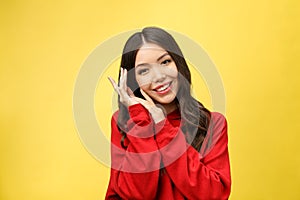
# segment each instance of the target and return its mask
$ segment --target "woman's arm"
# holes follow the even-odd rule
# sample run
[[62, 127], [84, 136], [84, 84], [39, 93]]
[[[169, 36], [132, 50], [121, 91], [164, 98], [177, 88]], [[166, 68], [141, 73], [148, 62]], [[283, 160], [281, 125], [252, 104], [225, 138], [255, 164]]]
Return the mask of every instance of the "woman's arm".
[[130, 119], [128, 123], [129, 131], [127, 132], [127, 136], [129, 143], [126, 150], [121, 147], [120, 142], [122, 136], [117, 127], [117, 117], [115, 114], [111, 120], [112, 142], [111, 153], [112, 165], [110, 181], [106, 196], [106, 199], [116, 199], [120, 198], [125, 199], [154, 199], [156, 194], [159, 175], [160, 161], [161, 159], [156, 142], [153, 137], [154, 133], [154, 127], [153, 122], [147, 110], [140, 104], [136, 104], [129, 107]]
[[[184, 135], [179, 127], [174, 127], [167, 119], [156, 126], [156, 128], [163, 127], [156, 136], [157, 143], [161, 152], [162, 158], [167, 172], [171, 178], [176, 188], [188, 199], [228, 199], [230, 192], [231, 183], [228, 150], [227, 125], [225, 117], [218, 113], [212, 113], [210, 129], [207, 134], [200, 152], [207, 154], [203, 157], [191, 146], [187, 145]], [[202, 150], [206, 148], [205, 152]]]

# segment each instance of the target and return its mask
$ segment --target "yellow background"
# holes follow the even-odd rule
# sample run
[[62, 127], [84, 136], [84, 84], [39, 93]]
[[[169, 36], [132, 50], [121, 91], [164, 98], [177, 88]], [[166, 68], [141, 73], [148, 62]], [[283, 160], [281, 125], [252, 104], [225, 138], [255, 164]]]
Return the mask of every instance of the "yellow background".
[[[1, 1], [0, 14], [1, 27], [0, 38], [1, 43], [0, 78], [1, 95], [0, 102], [0, 129], [1, 133], [0, 148], [1, 161], [0, 170], [0, 199], [10, 200], [97, 199], [104, 199], [109, 176], [109, 168], [101, 164], [89, 154], [81, 143], [73, 121], [72, 100], [74, 84], [82, 63], [96, 46], [108, 38], [121, 32], [151, 25], [159, 26], [185, 34], [201, 45], [208, 53], [216, 65], [222, 77], [226, 93], [227, 106], [226, 115], [229, 125], [229, 145], [233, 182], [232, 187], [231, 200], [250, 199], [300, 199], [300, 158], [299, 140], [300, 126], [299, 119], [300, 81], [299, 77], [300, 29], [299, 0], [277, 1], [266, 0], [240, 1], [236, 0], [222, 1], [157, 1], [93, 1], [23, 1]], [[108, 84], [103, 91], [112, 92]], [[102, 114], [100, 118], [111, 117]]]

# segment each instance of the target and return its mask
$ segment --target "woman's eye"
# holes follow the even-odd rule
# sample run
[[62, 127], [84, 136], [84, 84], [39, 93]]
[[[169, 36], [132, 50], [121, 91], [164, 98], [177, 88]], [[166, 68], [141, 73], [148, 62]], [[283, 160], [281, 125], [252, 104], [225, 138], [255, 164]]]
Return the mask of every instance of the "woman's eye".
[[165, 65], [167, 65], [171, 62], [173, 61], [171, 59], [167, 59], [165, 60], [160, 64]]
[[139, 74], [137, 75], [143, 75], [145, 74], [150, 70], [146, 69], [139, 69], [137, 73]]

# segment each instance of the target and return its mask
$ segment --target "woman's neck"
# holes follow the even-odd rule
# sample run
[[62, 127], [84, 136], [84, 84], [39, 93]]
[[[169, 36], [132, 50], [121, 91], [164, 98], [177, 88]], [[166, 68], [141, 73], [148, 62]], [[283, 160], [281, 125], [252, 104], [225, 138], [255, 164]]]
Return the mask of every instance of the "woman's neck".
[[178, 108], [176, 102], [174, 101], [168, 104], [160, 104], [164, 109], [165, 113], [168, 114], [172, 112]]

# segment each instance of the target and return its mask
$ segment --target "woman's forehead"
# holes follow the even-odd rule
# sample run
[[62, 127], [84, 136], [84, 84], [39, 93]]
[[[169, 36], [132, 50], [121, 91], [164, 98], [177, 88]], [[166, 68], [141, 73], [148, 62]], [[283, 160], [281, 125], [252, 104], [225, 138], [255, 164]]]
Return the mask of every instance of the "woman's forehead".
[[168, 54], [166, 50], [159, 46], [155, 44], [144, 44], [139, 50], [137, 53], [136, 58], [136, 65], [140, 64], [141, 63], [146, 63], [157, 62], [160, 58], [166, 54]]

